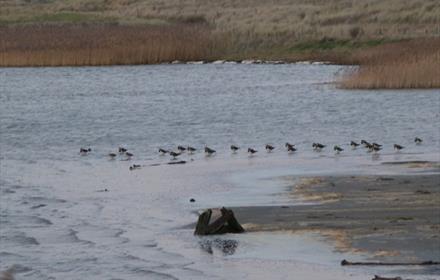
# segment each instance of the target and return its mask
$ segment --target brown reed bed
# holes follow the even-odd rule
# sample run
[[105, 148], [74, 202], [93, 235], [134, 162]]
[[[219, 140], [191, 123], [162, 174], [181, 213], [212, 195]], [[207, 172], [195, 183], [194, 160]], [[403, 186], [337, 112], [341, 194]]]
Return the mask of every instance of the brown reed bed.
[[341, 88], [360, 89], [392, 89], [415, 88], [440, 88], [440, 38], [426, 38], [407, 41], [391, 43], [364, 50], [359, 50], [354, 52], [351, 57], [352, 61], [360, 66], [342, 76], [340, 83]]
[[159, 25], [125, 26], [110, 24], [77, 25], [73, 24], [53, 25], [0, 26], [0, 66], [66, 66], [99, 65], [142, 64], [152, 64], [177, 60], [189, 61], [209, 58], [213, 51], [213, 42], [211, 38], [209, 27], [203, 24], [190, 24], [176, 23], [178, 24]]

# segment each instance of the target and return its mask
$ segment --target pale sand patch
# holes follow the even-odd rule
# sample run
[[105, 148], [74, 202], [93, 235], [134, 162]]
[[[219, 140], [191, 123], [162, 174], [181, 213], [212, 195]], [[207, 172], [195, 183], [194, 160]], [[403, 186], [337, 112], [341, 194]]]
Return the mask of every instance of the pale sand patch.
[[333, 192], [323, 192], [317, 193], [312, 190], [316, 188], [322, 187], [325, 182], [322, 178], [316, 177], [312, 177], [308, 178], [301, 178], [299, 182], [294, 186], [293, 191], [290, 195], [300, 199], [306, 202], [313, 202], [328, 203], [337, 201], [342, 198], [341, 194]]

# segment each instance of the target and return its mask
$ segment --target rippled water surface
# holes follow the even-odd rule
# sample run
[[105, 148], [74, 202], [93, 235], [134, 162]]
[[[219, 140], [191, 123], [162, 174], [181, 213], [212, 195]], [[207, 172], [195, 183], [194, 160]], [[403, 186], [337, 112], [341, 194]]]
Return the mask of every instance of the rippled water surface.
[[[364, 91], [339, 90], [330, 82], [344, 69], [339, 66], [307, 65], [160, 65], [154, 66], [59, 68], [0, 68], [0, 147], [1, 151], [0, 204], [0, 271], [15, 264], [19, 279], [251, 279], [286, 278], [294, 272], [305, 279], [317, 279], [323, 275], [332, 279], [364, 279], [362, 272], [342, 269], [332, 263], [343, 256], [335, 256], [328, 244], [302, 237], [279, 234], [248, 234], [217, 239], [198, 240], [186, 226], [197, 219], [195, 212], [203, 207], [257, 205], [281, 205], [300, 202], [286, 194], [293, 184], [282, 176], [310, 174], [365, 172], [365, 165], [374, 173], [385, 172], [378, 162], [399, 160], [439, 160], [440, 93], [436, 90]], [[206, 145], [217, 150], [217, 155], [208, 158], [199, 152], [181, 157], [189, 163], [181, 166], [149, 166], [169, 162], [169, 157], [156, 154], [158, 147], [173, 148], [180, 144], [193, 146], [201, 150]], [[347, 143], [361, 138], [384, 144], [384, 150], [378, 155], [367, 154], [362, 149], [350, 150]], [[243, 151], [233, 156], [228, 149], [230, 144], [256, 148], [260, 151], [251, 158]], [[106, 154], [116, 151], [118, 146], [126, 147], [135, 155], [129, 162], [122, 155], [111, 161]], [[281, 148], [285, 142], [297, 143], [298, 152], [289, 156]], [[311, 151], [311, 142], [326, 143], [330, 148], [319, 153]], [[335, 155], [331, 149], [336, 143], [346, 149], [341, 155]], [[92, 147], [92, 152], [86, 156], [78, 155], [79, 147]], [[263, 152], [266, 142], [278, 146], [273, 153]], [[397, 154], [391, 147], [395, 142], [407, 147]], [[142, 164], [141, 170], [129, 171], [128, 167], [134, 163]], [[418, 146], [413, 143], [414, 136], [424, 138], [424, 144]], [[321, 253], [319, 261], [310, 254], [310, 247]], [[293, 245], [292, 251], [285, 248], [285, 243]], [[196, 197], [196, 203], [188, 203], [190, 197]]]

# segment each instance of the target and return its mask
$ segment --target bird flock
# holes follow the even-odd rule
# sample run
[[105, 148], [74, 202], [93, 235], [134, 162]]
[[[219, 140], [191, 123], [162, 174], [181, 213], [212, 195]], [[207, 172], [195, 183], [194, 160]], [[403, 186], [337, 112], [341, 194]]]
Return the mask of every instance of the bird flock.
[[[168, 154], [174, 159], [181, 155], [186, 151], [190, 154], [192, 154], [198, 150], [190, 146], [186, 147], [182, 146], [178, 146], [176, 151], [159, 148], [159, 153], [163, 154]], [[361, 140], [360, 144], [354, 141], [349, 142], [353, 150], [362, 145], [366, 148], [368, 152], [378, 152], [382, 149], [382, 145], [375, 142], [371, 143], [365, 140]], [[295, 144], [287, 143], [284, 145], [288, 153], [292, 153], [297, 151]], [[314, 151], [319, 151], [323, 150], [327, 146], [320, 143], [313, 143], [312, 147]], [[205, 146], [204, 151], [207, 156], [215, 154], [217, 150]], [[266, 144], [264, 149], [268, 152], [272, 152], [275, 148], [274, 145]], [[253, 155], [259, 151], [254, 148], [250, 147], [246, 150], [248, 154]], [[240, 149], [240, 147], [235, 145], [231, 145], [230, 149], [233, 153], [237, 153]], [[337, 145], [332, 148], [337, 154], [345, 150]], [[393, 145], [394, 150], [400, 151], [406, 147], [398, 144]], [[416, 137], [413, 141], [417, 144], [420, 144], [424, 141], [420, 138]]]
[[[176, 159], [184, 153], [193, 154], [199, 151], [195, 148], [190, 146], [185, 146], [179, 145], [176, 150], [170, 150], [162, 148], [158, 149], [159, 154], [164, 155], [168, 154], [172, 159]], [[367, 152], [377, 153], [383, 149], [383, 145], [373, 142], [371, 143], [365, 140], [361, 140], [360, 143], [351, 140], [350, 145], [353, 150], [363, 145]], [[119, 147], [117, 152], [112, 152], [107, 155], [111, 159], [115, 159], [119, 155], [125, 157], [126, 160], [130, 160], [133, 156], [133, 154], [123, 147]], [[287, 142], [284, 146], [288, 153], [293, 153], [298, 150], [295, 145]], [[327, 147], [326, 145], [319, 143], [312, 143], [313, 150], [318, 152], [321, 151]], [[205, 145], [204, 150], [205, 156], [211, 156], [217, 153], [215, 150]], [[87, 155], [91, 152], [91, 148], [80, 148], [80, 155]], [[257, 154], [258, 150], [249, 146], [246, 152], [250, 155]], [[333, 149], [337, 155], [345, 150], [336, 144]], [[242, 148], [231, 144], [230, 149], [232, 153], [236, 153]], [[268, 144], [265, 145], [265, 150], [270, 153], [275, 149], [275, 146]], [[392, 149], [399, 151], [405, 148], [404, 146], [398, 144], [394, 144]], [[424, 141], [419, 137], [415, 137], [414, 141], [417, 146]], [[134, 165], [129, 168], [136, 169], [141, 166]]]

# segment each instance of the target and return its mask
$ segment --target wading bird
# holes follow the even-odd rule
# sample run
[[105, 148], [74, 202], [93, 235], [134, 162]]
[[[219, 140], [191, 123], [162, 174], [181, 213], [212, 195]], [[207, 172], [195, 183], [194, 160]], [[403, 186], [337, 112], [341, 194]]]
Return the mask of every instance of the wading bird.
[[382, 145], [377, 143], [374, 143], [373, 141], [372, 145], [376, 147], [382, 147]]
[[394, 144], [394, 149], [398, 151], [402, 150], [402, 149], [405, 147], [397, 144]]
[[141, 168], [141, 165], [134, 164], [128, 168], [130, 169], [128, 170], [132, 170], [139, 169]]
[[189, 146], [187, 147], [187, 151], [191, 154], [195, 152], [196, 150], [196, 148]]
[[91, 148], [86, 148], [88, 149], [82, 148], [80, 148], [80, 152], [78, 152], [82, 155], [87, 155], [90, 151], [91, 153]]
[[361, 140], [361, 144], [365, 146], [364, 147], [368, 148], [372, 145], [370, 143], [365, 140]]
[[287, 150], [289, 153], [292, 152], [294, 152], [298, 150], [292, 145], [287, 145]]
[[370, 153], [373, 149], [374, 146], [375, 148], [375, 146], [369, 143], [366, 143], [364, 144], [365, 146], [369, 151]]
[[288, 151], [294, 151], [297, 150], [293, 147], [296, 145], [292, 144], [291, 144], [287, 142], [285, 143], [285, 147], [286, 147]]
[[252, 148], [248, 148], [248, 153], [250, 154], [254, 154], [258, 151]]
[[350, 144], [351, 147], [354, 148], [358, 147], [360, 144], [355, 142], [356, 141], [351, 141]]
[[313, 143], [312, 146], [314, 150], [320, 151], [324, 148], [326, 147], [326, 146], [320, 143]]
[[210, 155], [214, 154], [215, 153], [217, 152], [215, 150], [208, 147], [205, 147], [205, 154]]
[[230, 148], [232, 151], [233, 152], [235, 153], [236, 152], [240, 149], [240, 147], [233, 145], [231, 145]]
[[172, 156], [174, 160], [175, 159], [179, 156], [182, 154], [181, 153], [172, 151], [169, 152], [170, 156]]
[[379, 146], [372, 145], [371, 147], [371, 151], [377, 152], [381, 150], [382, 148]]
[[265, 148], [268, 152], [272, 152], [270, 151], [274, 150], [274, 146], [270, 145], [271, 144], [266, 144]]

